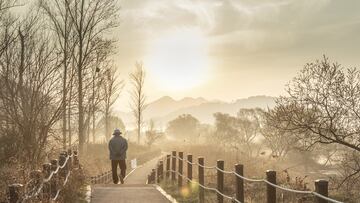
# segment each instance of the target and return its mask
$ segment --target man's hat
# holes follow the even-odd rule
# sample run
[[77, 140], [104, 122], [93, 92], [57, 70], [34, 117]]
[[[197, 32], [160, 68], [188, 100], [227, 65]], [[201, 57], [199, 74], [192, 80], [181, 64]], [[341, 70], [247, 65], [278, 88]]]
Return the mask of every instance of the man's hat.
[[119, 135], [123, 133], [117, 128], [116, 128], [113, 133], [113, 135]]

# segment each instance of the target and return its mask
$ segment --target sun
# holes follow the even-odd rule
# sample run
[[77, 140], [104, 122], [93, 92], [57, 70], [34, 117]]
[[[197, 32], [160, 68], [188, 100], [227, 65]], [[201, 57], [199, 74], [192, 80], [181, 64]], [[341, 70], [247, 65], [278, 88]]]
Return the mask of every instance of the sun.
[[185, 90], [190, 89], [201, 84], [207, 80], [209, 72], [208, 60], [206, 42], [204, 35], [200, 31], [191, 29], [179, 29], [164, 35], [160, 38], [154, 40], [150, 47], [149, 53], [146, 66], [149, 71], [149, 74], [155, 81], [158, 86], [165, 90]]

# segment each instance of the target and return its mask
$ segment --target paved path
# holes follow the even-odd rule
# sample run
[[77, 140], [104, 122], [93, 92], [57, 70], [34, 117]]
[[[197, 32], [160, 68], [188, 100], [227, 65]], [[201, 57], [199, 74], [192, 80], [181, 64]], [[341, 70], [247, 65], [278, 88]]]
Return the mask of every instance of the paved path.
[[126, 177], [125, 182], [125, 184], [144, 184], [146, 183], [148, 174], [155, 168], [159, 159], [160, 158], [156, 158], [150, 161], [149, 161], [143, 165], [138, 168]]
[[105, 184], [107, 185], [92, 185], [91, 191], [91, 203], [140, 203], [144, 202], [159, 203], [169, 203], [170, 201], [153, 185], [146, 185], [147, 176], [156, 165], [158, 160], [157, 158], [148, 162], [131, 173], [125, 180], [125, 184], [123, 185]]

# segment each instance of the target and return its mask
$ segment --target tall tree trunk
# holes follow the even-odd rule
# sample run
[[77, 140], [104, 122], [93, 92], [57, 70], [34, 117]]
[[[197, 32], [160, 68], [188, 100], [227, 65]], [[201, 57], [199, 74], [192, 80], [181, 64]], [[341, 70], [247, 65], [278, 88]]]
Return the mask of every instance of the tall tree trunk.
[[95, 112], [93, 109], [92, 120], [92, 142], [95, 143]]
[[89, 109], [88, 113], [89, 112], [87, 117], [86, 120], [86, 127], [85, 125], [86, 129], [86, 137], [85, 135], [86, 139], [86, 143], [88, 146], [90, 139], [90, 129], [91, 113], [91, 108], [89, 105]]
[[80, 39], [79, 56], [78, 69], [77, 73], [78, 79], [78, 114], [79, 112], [78, 119], [78, 133], [79, 145], [79, 149], [80, 153], [83, 153], [83, 147], [85, 143], [84, 126], [84, 116], [83, 97], [83, 86], [82, 67], [82, 63], [81, 65], [82, 57], [82, 40]]
[[[137, 143], [140, 144], [140, 140], [141, 126], [141, 111], [139, 108], [138, 114], [138, 118], [137, 129], [138, 133], [137, 131], [138, 136]], [[140, 107], [140, 104], [139, 105]]]
[[109, 114], [108, 109], [106, 106], [105, 115], [105, 133], [106, 141], [108, 141], [110, 137], [109, 126]]
[[29, 114], [26, 112], [29, 112], [29, 107], [27, 99], [25, 97], [24, 91], [23, 76], [25, 68], [25, 37], [22, 33], [20, 28], [19, 26], [18, 35], [19, 33], [20, 45], [20, 57], [19, 76], [19, 80], [17, 88], [17, 90], [19, 94], [22, 109], [23, 117], [26, 126], [25, 128], [25, 132], [22, 132], [23, 136], [23, 144], [29, 159], [32, 160], [33, 154], [32, 146], [32, 142], [31, 125], [30, 127], [28, 123], [30, 119], [31, 118], [28, 118]]
[[140, 125], [138, 125], [138, 130], [137, 128], [138, 132], [137, 131], [138, 136], [137, 143], [140, 144], [140, 134], [141, 132]]
[[83, 75], [82, 77], [83, 69], [83, 48], [84, 44], [83, 33], [83, 25], [84, 11], [84, 7], [85, 1], [83, 0], [81, 1], [80, 18], [80, 23], [78, 32], [79, 36], [79, 50], [78, 57], [79, 55], [77, 66], [78, 72], [77, 70], [78, 78], [78, 108], [79, 112], [78, 121], [78, 126], [79, 148], [80, 154], [82, 154], [84, 149], [85, 139], [84, 130], [84, 117], [83, 96]]
[[81, 154], [83, 151], [83, 146], [85, 142], [84, 129], [84, 117], [83, 102], [82, 77], [82, 71], [81, 65], [78, 69], [78, 109], [79, 113], [78, 118], [78, 128], [79, 146], [79, 150]]
[[67, 97], [66, 99], [67, 95], [66, 85], [67, 79], [67, 57], [66, 50], [67, 48], [66, 43], [65, 41], [64, 48], [64, 59], [63, 63], [64, 67], [63, 87], [63, 96], [62, 101], [63, 99], [62, 110], [62, 128], [63, 144], [63, 148], [66, 149], [66, 145], [67, 139], [66, 140], [67, 120], [66, 113], [67, 101], [66, 103]]
[[95, 75], [97, 71], [96, 72], [97, 66], [94, 73], [93, 79], [92, 96], [92, 113], [91, 111], [92, 115], [92, 142], [95, 143]]
[[68, 124], [67, 127], [68, 125], [68, 138], [69, 148], [71, 147], [72, 143], [72, 136], [71, 121], [71, 101], [72, 89], [72, 85], [70, 85], [69, 95], [68, 106], [68, 113], [67, 117], [68, 116], [67, 120]]

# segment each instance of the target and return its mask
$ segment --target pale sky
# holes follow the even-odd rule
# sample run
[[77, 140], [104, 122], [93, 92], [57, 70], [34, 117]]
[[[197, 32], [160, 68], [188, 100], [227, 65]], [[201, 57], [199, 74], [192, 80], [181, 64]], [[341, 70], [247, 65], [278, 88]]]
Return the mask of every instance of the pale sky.
[[121, 109], [128, 107], [128, 99], [127, 92], [129, 88], [128, 74], [134, 69], [135, 61], [143, 61], [147, 72], [146, 87], [146, 93], [150, 101], [166, 95], [178, 98], [188, 96], [231, 101], [240, 98], [256, 95], [277, 96], [284, 93], [284, 85], [295, 76], [298, 71], [308, 62], [321, 58], [323, 54], [346, 66], [355, 67], [360, 65], [360, 0], [354, 0], [176, 0], [123, 0], [118, 2], [122, 8], [120, 12], [120, 25], [115, 32], [118, 40], [116, 60], [120, 73], [127, 83], [125, 90], [117, 105]]

